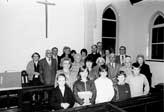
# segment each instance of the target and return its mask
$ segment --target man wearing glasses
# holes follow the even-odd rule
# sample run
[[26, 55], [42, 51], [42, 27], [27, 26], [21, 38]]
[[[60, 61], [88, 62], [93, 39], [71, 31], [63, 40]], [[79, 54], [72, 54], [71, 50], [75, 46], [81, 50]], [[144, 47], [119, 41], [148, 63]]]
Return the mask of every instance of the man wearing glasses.
[[123, 66], [125, 62], [125, 57], [127, 56], [126, 53], [126, 47], [124, 46], [120, 46], [119, 51], [119, 55], [116, 56], [116, 61], [115, 59], [116, 63], [117, 63], [121, 64]]

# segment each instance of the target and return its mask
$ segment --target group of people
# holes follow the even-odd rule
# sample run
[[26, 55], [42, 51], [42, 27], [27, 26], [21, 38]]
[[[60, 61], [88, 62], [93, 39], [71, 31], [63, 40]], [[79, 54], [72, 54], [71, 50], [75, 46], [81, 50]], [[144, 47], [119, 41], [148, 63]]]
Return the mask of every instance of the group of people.
[[88, 54], [87, 49], [82, 49], [79, 54], [75, 50], [71, 50], [70, 47], [64, 47], [62, 56], [58, 56], [58, 48], [54, 47], [50, 50], [46, 50], [45, 54], [45, 58], [41, 59], [39, 53], [36, 52], [32, 54], [32, 59], [27, 65], [26, 70], [28, 74], [28, 78], [33, 85], [41, 85], [39, 84], [48, 85], [54, 85], [54, 88], [52, 92], [48, 94], [50, 104], [52, 108], [56, 110], [61, 109], [65, 109], [78, 106], [82, 106], [112, 101], [119, 101], [124, 100], [130, 98], [148, 94], [151, 86], [151, 74], [149, 66], [145, 63], [143, 55], [137, 55], [136, 62], [132, 63], [131, 57], [126, 54], [126, 46], [120, 46], [119, 51], [119, 55], [115, 55], [114, 51], [112, 49], [108, 49], [102, 50], [102, 43], [98, 42], [97, 44], [91, 46], [91, 54]]

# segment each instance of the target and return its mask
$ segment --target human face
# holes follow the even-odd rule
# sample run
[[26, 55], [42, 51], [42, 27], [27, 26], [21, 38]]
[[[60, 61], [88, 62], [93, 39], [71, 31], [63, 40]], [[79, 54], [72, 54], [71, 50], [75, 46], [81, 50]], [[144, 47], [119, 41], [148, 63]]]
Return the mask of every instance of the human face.
[[97, 48], [94, 44], [91, 48], [92, 48], [92, 52], [95, 53], [97, 52]]
[[101, 71], [100, 74], [100, 76], [105, 77], [107, 76], [107, 71], [103, 70], [105, 71]]
[[81, 79], [86, 79], [88, 75], [88, 72], [86, 68], [83, 72], [80, 72]]
[[34, 54], [32, 58], [34, 62], [35, 61], [39, 61], [39, 56], [36, 54]]
[[92, 68], [92, 64], [94, 64], [90, 61], [87, 61], [86, 64], [87, 68]]
[[109, 50], [105, 50], [105, 54], [106, 56], [110, 55], [110, 54]]
[[122, 55], [126, 54], [126, 49], [123, 47], [122, 46], [119, 50], [121, 56]]
[[82, 52], [81, 55], [82, 57], [86, 57], [86, 53], [84, 52]]
[[99, 60], [98, 63], [99, 67], [100, 66], [104, 64], [106, 63], [102, 60]]
[[132, 70], [134, 75], [139, 75], [140, 69], [135, 67], [134, 66]]
[[131, 65], [131, 58], [130, 57], [126, 57], [125, 60], [125, 65], [126, 67], [130, 67]]
[[65, 54], [68, 55], [70, 54], [70, 49], [68, 48], [66, 49], [65, 50]]
[[58, 49], [54, 48], [56, 49], [52, 49], [52, 54], [56, 56], [57, 56], [58, 52]]
[[80, 62], [81, 60], [81, 55], [80, 54], [76, 54], [74, 57], [75, 62]]
[[60, 87], [65, 85], [66, 81], [65, 77], [63, 76], [59, 76], [57, 82]]
[[140, 65], [142, 65], [144, 61], [142, 57], [138, 57], [138, 60], [137, 60]]
[[70, 68], [70, 64], [69, 60], [64, 60], [63, 63], [63, 68], [65, 69], [69, 69]]
[[97, 45], [98, 49], [102, 49], [102, 43], [100, 41]]
[[46, 57], [51, 58], [52, 57], [52, 53], [51, 50], [46, 50]]
[[109, 58], [111, 62], [114, 62], [115, 60], [115, 54], [113, 53], [111, 53]]
[[119, 75], [117, 78], [119, 83], [121, 83], [125, 82], [125, 77], [122, 73], [122, 75]]

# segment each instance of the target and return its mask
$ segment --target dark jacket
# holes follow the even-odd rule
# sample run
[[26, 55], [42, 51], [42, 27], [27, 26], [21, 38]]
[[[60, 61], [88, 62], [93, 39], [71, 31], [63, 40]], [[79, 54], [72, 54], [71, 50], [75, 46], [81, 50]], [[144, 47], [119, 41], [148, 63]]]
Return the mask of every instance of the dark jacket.
[[52, 93], [51, 96], [52, 94], [50, 101], [51, 108], [56, 110], [63, 109], [61, 106], [61, 103], [69, 103], [70, 104], [68, 108], [72, 108], [74, 105], [75, 101], [73, 93], [70, 88], [66, 85], [65, 86], [64, 96], [62, 96], [62, 94], [59, 88], [59, 86], [57, 86], [53, 91], [52, 89]]
[[43, 59], [39, 61], [39, 70], [41, 82], [46, 85], [54, 85], [55, 78], [57, 69], [56, 62], [55, 58], [54, 60], [53, 58], [52, 61], [51, 66], [47, 63], [46, 58], [43, 58]]
[[73, 89], [75, 97], [75, 98], [78, 104], [79, 103], [81, 105], [84, 103], [82, 99], [78, 96], [78, 92], [89, 91], [93, 92], [92, 93], [92, 98], [90, 99], [90, 103], [93, 104], [95, 103], [96, 94], [96, 90], [95, 85], [93, 81], [89, 80], [86, 82], [86, 89], [85, 87], [85, 83], [80, 80], [77, 80], [74, 84]]

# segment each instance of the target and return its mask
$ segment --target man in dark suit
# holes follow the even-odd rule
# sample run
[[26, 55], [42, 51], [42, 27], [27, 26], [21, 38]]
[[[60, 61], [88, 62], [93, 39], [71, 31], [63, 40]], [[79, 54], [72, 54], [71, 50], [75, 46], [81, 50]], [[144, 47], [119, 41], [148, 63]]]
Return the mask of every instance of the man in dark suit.
[[52, 51], [52, 58], [56, 60], [57, 68], [58, 71], [60, 68], [60, 56], [58, 56], [58, 48], [57, 47], [53, 47], [51, 51]]
[[121, 65], [115, 62], [115, 54], [113, 53], [110, 54], [110, 59], [109, 59], [110, 61], [111, 62], [107, 64], [108, 68], [108, 78], [109, 78], [113, 81], [114, 85], [115, 85], [117, 81], [116, 76], [120, 69]]
[[98, 57], [102, 57], [101, 56], [98, 52], [97, 54], [97, 45], [92, 45], [91, 48], [91, 55], [90, 53], [87, 57], [91, 59], [92, 59], [93, 63], [93, 66], [96, 66], [96, 61]]
[[56, 74], [57, 68], [56, 60], [54, 59], [52, 59], [52, 54], [51, 50], [46, 50], [45, 57], [46, 58], [41, 59], [39, 62], [39, 70], [41, 81], [44, 85], [54, 85], [55, 78]]
[[[51, 86], [51, 85], [53, 86], [55, 82], [55, 80], [57, 68], [56, 60], [54, 59], [52, 59], [52, 54], [51, 50], [46, 50], [45, 54], [45, 58], [44, 58], [39, 61], [39, 68], [40, 78], [41, 82], [45, 85]], [[44, 96], [42, 100], [42, 103], [49, 101], [50, 101], [51, 96], [51, 92], [44, 92]]]
[[126, 53], [126, 47], [124, 46], [120, 46], [119, 51], [119, 55], [116, 56], [115, 61], [117, 63], [122, 65], [123, 66], [125, 62], [125, 57], [127, 56]]

